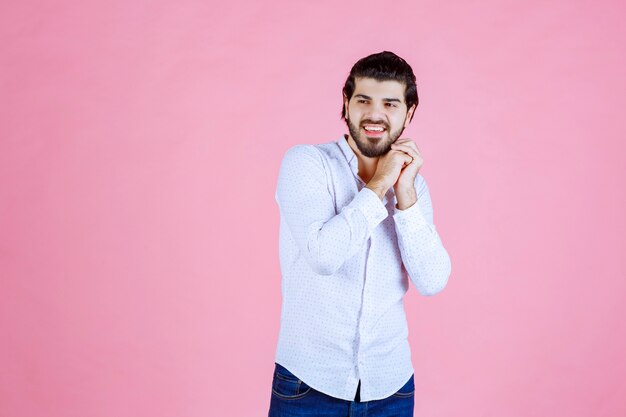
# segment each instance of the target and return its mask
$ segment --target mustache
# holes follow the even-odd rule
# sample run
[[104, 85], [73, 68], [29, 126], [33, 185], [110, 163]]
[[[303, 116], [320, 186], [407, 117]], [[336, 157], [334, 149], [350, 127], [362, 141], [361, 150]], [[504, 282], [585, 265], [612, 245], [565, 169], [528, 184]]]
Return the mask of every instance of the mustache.
[[366, 124], [371, 125], [382, 126], [386, 129], [388, 130], [388, 124], [383, 121], [377, 121], [367, 120], [363, 120], [361, 123], [361, 127], [362, 127]]

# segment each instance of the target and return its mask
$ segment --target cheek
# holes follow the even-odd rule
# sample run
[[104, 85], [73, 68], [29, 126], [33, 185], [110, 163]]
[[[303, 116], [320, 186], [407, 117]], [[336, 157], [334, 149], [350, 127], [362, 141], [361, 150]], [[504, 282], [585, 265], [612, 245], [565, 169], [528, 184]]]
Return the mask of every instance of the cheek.
[[409, 121], [409, 118], [407, 113], [406, 115], [402, 115], [397, 117], [397, 120], [398, 126], [404, 127], [405, 123]]
[[351, 108], [348, 113], [349, 118], [353, 123], [357, 123], [360, 119], [360, 113], [354, 109], [352, 108]]
[[404, 126], [404, 118], [400, 116], [395, 115], [393, 119], [393, 123], [396, 128], [400, 128]]

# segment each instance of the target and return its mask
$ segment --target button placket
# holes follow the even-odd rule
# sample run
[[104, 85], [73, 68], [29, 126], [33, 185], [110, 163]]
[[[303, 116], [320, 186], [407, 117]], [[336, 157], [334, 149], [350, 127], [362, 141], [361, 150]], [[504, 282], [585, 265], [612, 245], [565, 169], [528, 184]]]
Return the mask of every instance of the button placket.
[[[362, 358], [363, 346], [368, 342], [366, 329], [368, 328], [368, 316], [366, 315], [369, 297], [368, 295], [373, 284], [368, 280], [370, 267], [370, 261], [371, 257], [369, 255], [374, 245], [373, 239], [376, 233], [376, 229], [372, 231], [372, 235], [368, 241], [368, 255], [366, 259], [366, 263], [364, 284], [362, 296], [362, 306], [359, 321], [358, 329], [359, 337], [359, 341], [357, 361], [359, 369], [363, 366], [364, 362]], [[361, 375], [360, 370], [358, 375]]]

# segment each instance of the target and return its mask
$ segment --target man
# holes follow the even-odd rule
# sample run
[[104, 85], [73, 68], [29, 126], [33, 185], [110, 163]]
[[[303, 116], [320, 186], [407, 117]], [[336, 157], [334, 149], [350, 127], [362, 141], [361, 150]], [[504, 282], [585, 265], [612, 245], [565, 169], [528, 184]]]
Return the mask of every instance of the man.
[[400, 137], [412, 118], [418, 103], [415, 74], [405, 60], [390, 52], [385, 51], [362, 58], [353, 67], [343, 89], [342, 117], [346, 121], [349, 133], [336, 141], [314, 145], [297, 144], [288, 150], [282, 159], [275, 197], [280, 210], [279, 252], [282, 277], [282, 300], [281, 323], [275, 362], [269, 416], [324, 415], [412, 416], [414, 405], [414, 371], [411, 360], [403, 298], [411, 281], [421, 295], [434, 296], [446, 286], [451, 270], [450, 260], [433, 223], [433, 211], [428, 188], [423, 177], [418, 174], [423, 162], [419, 149], [411, 139]]

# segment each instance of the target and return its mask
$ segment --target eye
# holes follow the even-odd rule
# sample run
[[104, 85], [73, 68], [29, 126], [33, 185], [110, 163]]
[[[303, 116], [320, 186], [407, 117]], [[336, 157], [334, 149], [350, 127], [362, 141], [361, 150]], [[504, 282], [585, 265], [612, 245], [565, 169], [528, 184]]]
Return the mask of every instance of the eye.
[[390, 107], [394, 107], [394, 108], [398, 106], [392, 103], [386, 103], [386, 105]]
[[362, 99], [360, 99], [359, 98], [358, 103], [366, 103], [366, 100]]

